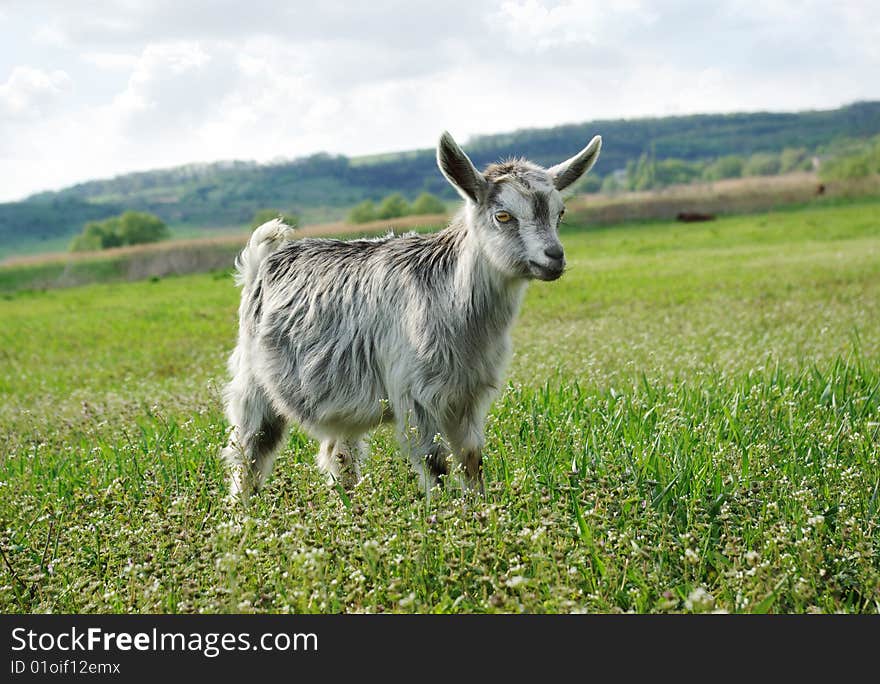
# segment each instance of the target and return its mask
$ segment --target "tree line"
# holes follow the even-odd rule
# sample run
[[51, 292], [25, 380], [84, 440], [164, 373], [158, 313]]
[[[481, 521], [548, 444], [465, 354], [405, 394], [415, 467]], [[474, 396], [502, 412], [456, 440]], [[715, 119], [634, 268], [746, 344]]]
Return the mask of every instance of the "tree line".
[[674, 185], [703, 181], [712, 181], [733, 178], [776, 175], [801, 170], [808, 171], [814, 168], [814, 157], [806, 148], [786, 148], [778, 153], [760, 152], [749, 155], [725, 155], [717, 158], [691, 161], [677, 158], [657, 159], [653, 153], [644, 153], [639, 158], [628, 163], [624, 173], [607, 175], [603, 180], [594, 179], [583, 184], [578, 189], [583, 192], [602, 191], [608, 193], [624, 190], [638, 191], [656, 189]]
[[441, 199], [430, 193], [423, 192], [410, 204], [401, 193], [393, 193], [385, 197], [378, 205], [372, 200], [364, 200], [352, 208], [348, 215], [348, 222], [353, 223], [364, 223], [377, 220], [382, 220], [410, 215], [425, 215], [447, 213], [446, 205]]
[[[426, 191], [449, 203], [456, 197], [437, 170], [434, 150], [423, 149], [406, 152], [355, 158], [325, 154], [269, 164], [246, 162], [224, 162], [129, 174], [112, 179], [82, 183], [58, 192], [41, 193], [21, 202], [0, 204], [0, 244], [9, 246], [71, 237], [81, 231], [85, 222], [104, 220], [127, 209], [154, 214], [169, 226], [194, 228], [246, 225], [257, 210], [267, 206], [296, 207], [299, 213], [324, 209], [345, 210], [364, 202], [361, 214], [369, 215], [367, 197], [372, 199], [377, 220], [389, 211], [400, 212], [398, 200], [381, 210], [388, 196], [397, 193], [411, 199]], [[861, 102], [834, 110], [791, 113], [722, 114], [597, 121], [478, 137], [465, 142], [465, 148], [478, 167], [513, 154], [522, 155], [546, 166], [568, 157], [596, 132], [605, 138], [602, 155], [594, 171], [583, 180], [582, 192], [633, 186], [648, 188], [695, 180], [774, 172], [789, 168], [785, 150], [806, 150], [809, 156], [816, 155], [836, 173], [855, 174], [872, 168], [871, 155], [855, 151], [848, 162], [834, 162], [840, 141], [880, 135], [880, 102]]]

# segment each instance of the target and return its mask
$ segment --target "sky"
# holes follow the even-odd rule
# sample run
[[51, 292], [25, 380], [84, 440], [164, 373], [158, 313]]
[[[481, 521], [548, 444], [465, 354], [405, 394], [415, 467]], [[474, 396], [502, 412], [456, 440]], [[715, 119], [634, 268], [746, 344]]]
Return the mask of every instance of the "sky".
[[651, 1], [647, 0], [444, 0], [440, 2], [377, 0], [370, 2], [251, 0], [0, 0], [0, 201], [17, 200], [31, 193], [132, 171], [227, 159], [277, 161], [324, 151], [352, 156], [433, 146], [442, 130], [449, 130], [463, 144], [474, 135], [592, 120], [709, 112], [828, 109], [859, 100], [880, 99], [880, 2], [867, 1], [712, 0]]

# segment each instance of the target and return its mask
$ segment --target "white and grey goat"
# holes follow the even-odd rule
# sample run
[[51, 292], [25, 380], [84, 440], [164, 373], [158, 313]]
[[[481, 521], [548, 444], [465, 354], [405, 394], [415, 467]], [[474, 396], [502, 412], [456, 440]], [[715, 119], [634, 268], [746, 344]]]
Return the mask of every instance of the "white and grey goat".
[[316, 462], [329, 479], [347, 488], [357, 483], [366, 452], [363, 435], [381, 423], [392, 421], [425, 493], [448, 474], [451, 454], [467, 489], [483, 491], [482, 462], [485, 417], [502, 381], [511, 350], [510, 333], [529, 279], [551, 281], [561, 277], [566, 262], [557, 227], [565, 209], [560, 192], [589, 170], [598, 157], [602, 139], [596, 135], [580, 153], [548, 170], [522, 159], [492, 164], [481, 174], [448, 133], [442, 134], [436, 151], [440, 170], [466, 201], [447, 227], [432, 235], [411, 234], [345, 241], [329, 239], [291, 239], [293, 229], [277, 219], [257, 228], [236, 262], [238, 282], [243, 286], [239, 314], [239, 338], [228, 364], [232, 379], [225, 390], [226, 412], [233, 429], [222, 455], [229, 467], [233, 497], [248, 497], [266, 480], [289, 421], [294, 421], [321, 443]]

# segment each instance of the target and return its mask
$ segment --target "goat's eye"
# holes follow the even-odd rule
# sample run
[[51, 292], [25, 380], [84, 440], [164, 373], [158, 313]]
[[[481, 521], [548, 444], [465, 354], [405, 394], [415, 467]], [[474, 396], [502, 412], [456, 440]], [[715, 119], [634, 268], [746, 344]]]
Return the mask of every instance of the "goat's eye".
[[565, 213], [565, 208], [561, 209], [559, 215], [559, 219], [561, 219], [563, 218]]
[[503, 211], [495, 213], [495, 218], [498, 222], [502, 223], [506, 223], [510, 221], [512, 217], [508, 212]]

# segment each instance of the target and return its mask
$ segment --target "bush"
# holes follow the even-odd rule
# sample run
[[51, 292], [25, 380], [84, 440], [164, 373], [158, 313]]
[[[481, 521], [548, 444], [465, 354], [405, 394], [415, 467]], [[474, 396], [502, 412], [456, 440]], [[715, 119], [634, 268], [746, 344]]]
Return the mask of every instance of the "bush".
[[410, 206], [410, 213], [419, 215], [430, 214], [439, 214], [446, 213], [446, 206], [439, 198], [427, 192], [422, 192]]
[[291, 226], [296, 226], [299, 221], [299, 216], [293, 213], [284, 213], [276, 209], [261, 209], [255, 213], [251, 221], [251, 229], [254, 229], [263, 224], [276, 218], [280, 218], [287, 224]]
[[89, 251], [127, 245], [132, 245], [156, 242], [170, 237], [170, 232], [164, 222], [154, 215], [143, 212], [128, 211], [118, 216], [111, 217], [102, 221], [93, 221], [85, 225], [82, 233], [74, 238], [70, 247], [71, 251]]
[[410, 208], [405, 198], [399, 193], [395, 193], [386, 197], [380, 205], [376, 213], [377, 219], [386, 219], [400, 217], [404, 216], [410, 213]]
[[351, 223], [364, 223], [376, 220], [377, 216], [374, 202], [371, 200], [364, 200], [349, 211], [348, 220]]

